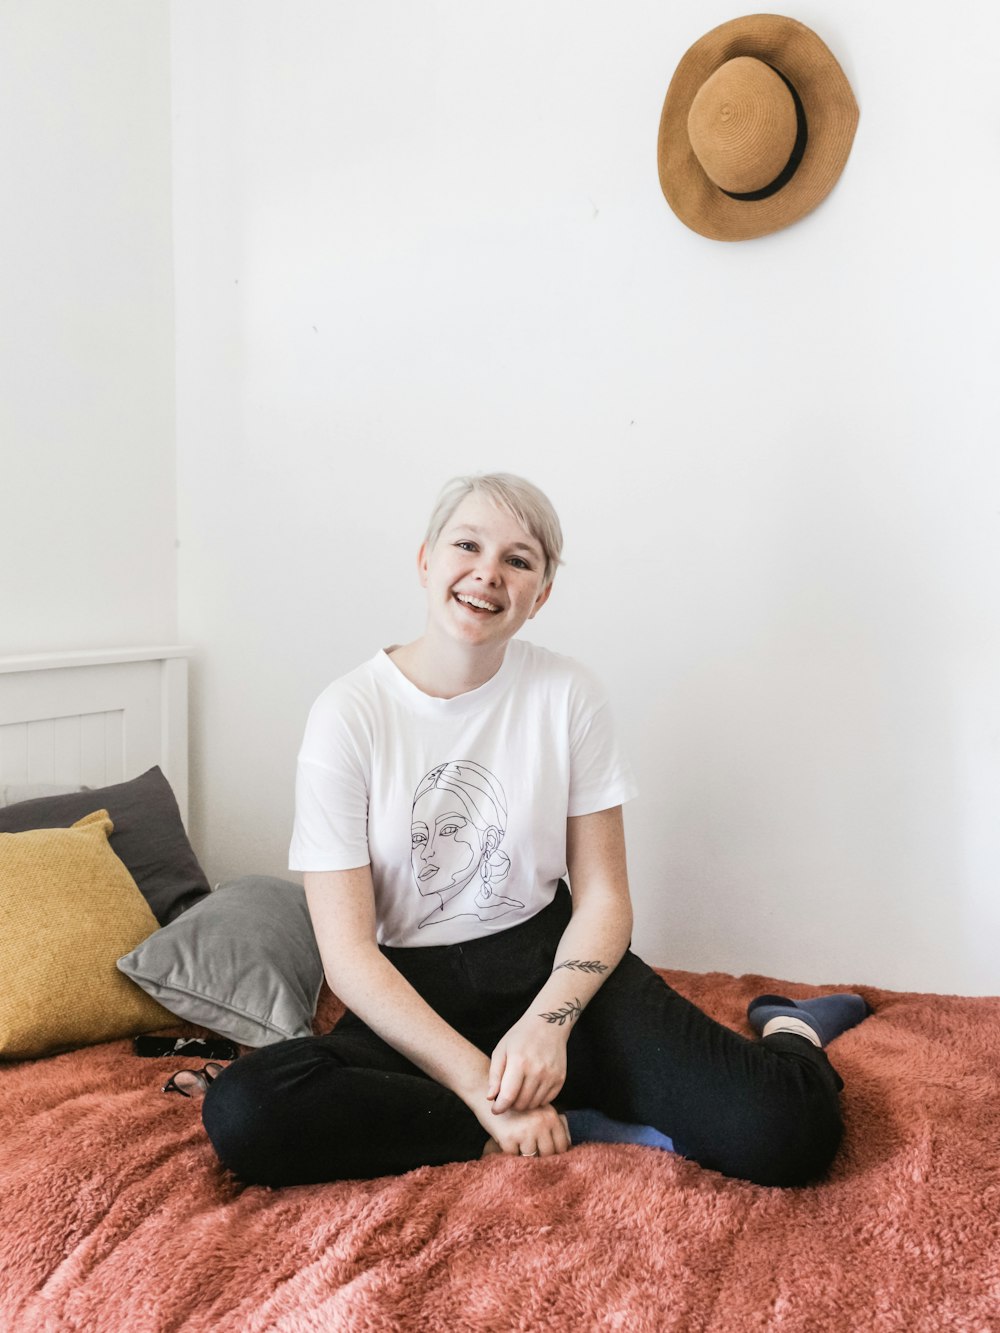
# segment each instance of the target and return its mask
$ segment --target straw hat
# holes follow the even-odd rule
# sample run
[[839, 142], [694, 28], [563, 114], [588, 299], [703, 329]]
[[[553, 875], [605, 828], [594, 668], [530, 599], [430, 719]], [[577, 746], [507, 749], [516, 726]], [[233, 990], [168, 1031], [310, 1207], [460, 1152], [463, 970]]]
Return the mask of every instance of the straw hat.
[[659, 129], [658, 162], [661, 189], [674, 212], [691, 229], [714, 240], [741, 240], [772, 233], [798, 220], [823, 200], [838, 179], [851, 149], [859, 114], [848, 80], [830, 50], [812, 30], [788, 17], [763, 14], [734, 19], [717, 27], [698, 40], [681, 59], [667, 91]]

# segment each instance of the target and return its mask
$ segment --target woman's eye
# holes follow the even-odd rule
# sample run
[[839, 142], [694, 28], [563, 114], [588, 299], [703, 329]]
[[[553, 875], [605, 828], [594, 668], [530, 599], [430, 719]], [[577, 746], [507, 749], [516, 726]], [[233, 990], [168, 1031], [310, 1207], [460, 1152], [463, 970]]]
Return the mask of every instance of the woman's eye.
[[510, 563], [516, 568], [526, 570], [530, 570], [530, 567], [526, 561], [519, 557], [512, 557]]
[[456, 542], [456, 546], [464, 550], [473, 551], [477, 550], [475, 542], [465, 540]]
[[420, 833], [413, 833], [411, 836], [411, 845], [414, 847], [420, 846], [426, 844], [427, 840], [426, 834]]
[[457, 825], [445, 825], [440, 829], [441, 835], [452, 836], [457, 832]]

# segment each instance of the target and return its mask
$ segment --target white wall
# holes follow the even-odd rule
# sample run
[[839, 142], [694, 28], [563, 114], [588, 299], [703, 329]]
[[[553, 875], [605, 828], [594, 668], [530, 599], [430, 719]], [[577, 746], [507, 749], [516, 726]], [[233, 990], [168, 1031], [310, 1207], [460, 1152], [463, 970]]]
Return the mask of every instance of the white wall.
[[195, 839], [213, 876], [282, 868], [291, 818], [294, 757], [308, 704], [327, 681], [423, 624], [412, 560], [437, 485], [457, 471], [501, 467], [531, 475], [557, 501], [568, 537], [568, 564], [531, 636], [589, 662], [609, 684], [643, 790], [627, 813], [639, 950], [654, 964], [937, 991], [999, 991], [1000, 796], [998, 407], [993, 385], [999, 300], [994, 230], [1000, 169], [993, 65], [1000, 15], [982, 0], [937, 4], [800, 3], [794, 14], [821, 33], [842, 62], [862, 107], [857, 141], [840, 184], [814, 215], [772, 238], [730, 246], [701, 239], [673, 218], [658, 189], [654, 148], [663, 92], [685, 47], [733, 11], [701, 0], [460, 3], [174, 0], [173, 51], [180, 632], [201, 647], [194, 681]]
[[176, 636], [174, 385], [171, 210], [169, 15], [167, 4], [123, 0], [5, 0], [0, 7], [0, 160], [3, 164], [0, 253], [0, 654], [169, 642]]

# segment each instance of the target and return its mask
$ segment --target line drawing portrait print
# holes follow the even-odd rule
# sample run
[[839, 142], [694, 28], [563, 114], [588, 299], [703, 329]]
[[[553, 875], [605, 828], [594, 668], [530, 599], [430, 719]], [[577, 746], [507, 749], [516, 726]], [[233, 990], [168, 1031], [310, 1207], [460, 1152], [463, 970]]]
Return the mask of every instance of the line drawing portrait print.
[[502, 785], [493, 774], [477, 763], [467, 760], [446, 762], [434, 768], [421, 779], [414, 795], [411, 820], [411, 866], [418, 892], [432, 903], [431, 909], [418, 925], [422, 928], [462, 916], [474, 916], [485, 923], [525, 906], [522, 902], [497, 892], [510, 871], [510, 859], [500, 848], [507, 829], [507, 804]]

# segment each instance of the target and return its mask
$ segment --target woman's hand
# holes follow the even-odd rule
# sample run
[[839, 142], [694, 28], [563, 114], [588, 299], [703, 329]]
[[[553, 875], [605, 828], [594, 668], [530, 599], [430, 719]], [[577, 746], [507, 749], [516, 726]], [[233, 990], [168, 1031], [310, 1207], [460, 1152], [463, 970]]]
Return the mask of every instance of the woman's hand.
[[479, 1120], [502, 1153], [518, 1156], [547, 1156], [563, 1153], [571, 1147], [571, 1141], [565, 1117], [560, 1114], [550, 1105], [523, 1112], [512, 1110], [496, 1115], [485, 1102], [485, 1110], [476, 1112]]
[[529, 1012], [508, 1030], [492, 1053], [486, 1099], [492, 1102], [494, 1115], [500, 1115], [508, 1111], [526, 1112], [549, 1105], [562, 1089], [566, 1075], [566, 1044], [570, 1027], [550, 1023], [540, 1015]]

